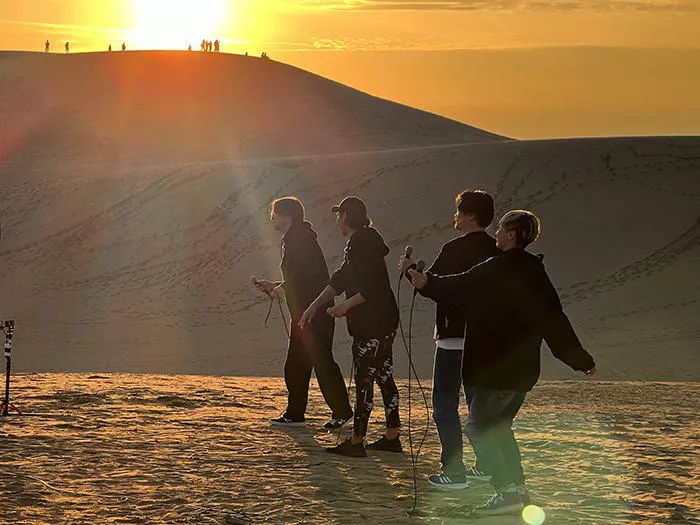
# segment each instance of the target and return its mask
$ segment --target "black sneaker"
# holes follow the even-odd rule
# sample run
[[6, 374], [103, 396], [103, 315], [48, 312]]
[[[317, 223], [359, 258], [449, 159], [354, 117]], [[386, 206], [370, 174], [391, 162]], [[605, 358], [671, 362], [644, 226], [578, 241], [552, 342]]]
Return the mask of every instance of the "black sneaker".
[[491, 476], [482, 471], [475, 467], [468, 467], [465, 472], [467, 478], [472, 480], [485, 481], [487, 482], [491, 480]]
[[469, 486], [466, 478], [464, 475], [460, 476], [451, 476], [443, 474], [433, 474], [428, 477], [429, 485], [441, 490], [456, 490], [467, 489]]
[[390, 440], [384, 436], [376, 441], [366, 446], [367, 449], [373, 450], [393, 452], [399, 453], [403, 452], [400, 440], [398, 437]]
[[270, 419], [270, 423], [273, 425], [291, 427], [297, 427], [305, 425], [305, 418], [299, 419], [293, 419], [289, 418], [284, 415], [282, 415], [277, 418]]
[[531, 500], [529, 492], [526, 485], [524, 483], [522, 484], [514, 486], [516, 490], [519, 495], [522, 502], [525, 507], [531, 505]]
[[514, 488], [497, 492], [484, 504], [474, 507], [473, 512], [477, 515], [517, 515], [521, 513], [525, 506], [521, 500], [520, 494]]
[[345, 419], [332, 417], [329, 421], [324, 424], [322, 428], [329, 431], [334, 431], [338, 430], [342, 428], [353, 428], [354, 418], [351, 414], [351, 416]]
[[351, 438], [347, 438], [347, 439], [338, 445], [334, 447], [327, 447], [326, 451], [330, 453], [337, 454], [350, 457], [366, 457], [366, 453], [365, 448], [362, 442], [353, 445]]

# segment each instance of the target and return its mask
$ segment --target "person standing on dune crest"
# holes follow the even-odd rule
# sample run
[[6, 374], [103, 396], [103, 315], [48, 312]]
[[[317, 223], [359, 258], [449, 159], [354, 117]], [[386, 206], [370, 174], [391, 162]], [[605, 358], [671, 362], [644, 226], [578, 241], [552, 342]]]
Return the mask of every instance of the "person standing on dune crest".
[[324, 304], [324, 310], [305, 330], [297, 326], [304, 311], [329, 281], [329, 274], [323, 253], [317, 241], [317, 235], [310, 223], [306, 221], [304, 207], [297, 197], [283, 197], [272, 202], [270, 219], [274, 229], [282, 235], [282, 260], [280, 266], [284, 280], [275, 282], [254, 279], [256, 288], [274, 298], [285, 296], [291, 316], [291, 329], [287, 357], [284, 369], [285, 382], [288, 390], [288, 403], [283, 415], [271, 420], [272, 425], [287, 426], [304, 426], [311, 370], [315, 370], [320, 389], [332, 413], [330, 420], [322, 426], [327, 430], [336, 430], [352, 420], [353, 414], [341, 370], [333, 358], [332, 349], [335, 321], [324, 311], [333, 306], [332, 300]]
[[528, 393], [537, 383], [540, 373], [540, 349], [543, 338], [555, 357], [576, 370], [591, 376], [596, 373], [596, 365], [591, 355], [583, 348], [563, 310], [559, 297], [546, 272], [541, 258], [526, 251], [526, 247], [539, 237], [541, 221], [532, 213], [525, 210], [513, 210], [503, 215], [496, 233], [496, 245], [504, 254], [489, 259], [464, 273], [442, 276], [408, 270], [413, 284], [423, 296], [439, 301], [453, 301], [466, 305], [467, 317], [463, 363], [463, 375], [469, 401], [469, 413], [465, 429], [477, 456], [488, 474], [495, 493], [486, 503], [474, 508], [474, 514], [482, 515], [518, 514], [531, 502], [521, 462], [521, 454], [511, 426]]

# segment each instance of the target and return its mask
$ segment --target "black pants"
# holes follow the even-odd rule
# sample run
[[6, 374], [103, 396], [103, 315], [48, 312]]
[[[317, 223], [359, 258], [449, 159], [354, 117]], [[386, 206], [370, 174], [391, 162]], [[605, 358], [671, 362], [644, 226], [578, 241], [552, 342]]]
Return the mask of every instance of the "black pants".
[[368, 423], [373, 406], [374, 380], [379, 384], [385, 409], [386, 423], [386, 428], [399, 428], [400, 424], [399, 413], [399, 393], [393, 377], [393, 363], [392, 348], [395, 332], [387, 336], [370, 339], [354, 339], [352, 350], [355, 364], [356, 402], [354, 425], [354, 435], [364, 437], [367, 432]]
[[332, 349], [335, 322], [324, 312], [318, 312], [308, 327], [302, 331], [297, 326], [298, 319], [292, 319], [292, 330], [284, 369], [286, 386], [288, 391], [288, 404], [284, 416], [296, 420], [303, 419], [307, 407], [309, 386], [312, 370], [314, 370], [323, 396], [332, 413], [333, 417], [347, 419], [353, 414], [349, 403], [347, 390], [340, 368], [333, 358]]

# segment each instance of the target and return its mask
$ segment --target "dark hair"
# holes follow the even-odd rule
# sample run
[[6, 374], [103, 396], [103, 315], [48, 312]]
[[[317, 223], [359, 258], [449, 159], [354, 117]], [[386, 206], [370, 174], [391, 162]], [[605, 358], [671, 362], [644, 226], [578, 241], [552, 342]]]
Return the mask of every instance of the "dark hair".
[[364, 216], [360, 216], [346, 212], [346, 222], [348, 226], [354, 230], [359, 230], [359, 229], [371, 226], [372, 222], [368, 217]]
[[499, 223], [502, 228], [516, 232], [516, 241], [519, 247], [524, 248], [533, 242], [539, 237], [541, 229], [538, 217], [531, 212], [524, 210], [513, 210], [506, 213], [502, 218]]
[[290, 218], [292, 219], [292, 223], [296, 223], [303, 222], [305, 217], [305, 209], [300, 199], [294, 196], [286, 196], [273, 201], [271, 205], [271, 209], [275, 214]]
[[480, 190], [473, 190], [469, 189], [462, 192], [456, 197], [455, 202], [457, 209], [464, 214], [474, 214], [478, 225], [483, 228], [488, 227], [492, 222], [494, 215], [494, 203], [493, 199], [487, 192]]

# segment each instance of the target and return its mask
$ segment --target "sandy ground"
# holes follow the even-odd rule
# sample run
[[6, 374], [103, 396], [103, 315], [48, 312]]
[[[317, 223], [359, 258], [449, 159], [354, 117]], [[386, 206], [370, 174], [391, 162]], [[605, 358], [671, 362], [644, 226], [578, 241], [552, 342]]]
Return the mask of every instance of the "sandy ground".
[[[32, 416], [0, 419], [0, 494], [0, 523], [24, 524], [163, 523], [368, 523], [523, 524], [521, 518], [475, 519], [469, 516], [471, 507], [482, 502], [491, 492], [487, 484], [474, 482], [468, 490], [447, 494], [430, 490], [424, 478], [438, 467], [439, 443], [432, 424], [418, 461], [418, 513], [409, 518], [413, 500], [413, 478], [410, 454], [370, 453], [367, 458], [351, 459], [328, 455], [321, 447], [333, 444], [337, 436], [320, 431], [328, 412], [314, 384], [307, 427], [278, 430], [266, 422], [284, 408], [286, 396], [282, 379], [135, 375], [35, 374], [15, 377], [15, 402]], [[668, 383], [545, 382], [530, 395], [515, 425], [534, 502], [546, 511], [546, 523], [561, 525], [700, 524], [700, 492], [698, 384]], [[425, 423], [425, 410], [414, 382], [412, 421], [414, 441], [419, 442]], [[382, 431], [381, 409], [379, 405], [370, 426], [371, 438]], [[406, 382], [401, 383], [403, 422], [407, 426]], [[408, 450], [407, 428], [401, 439]], [[465, 461], [471, 461], [471, 451], [466, 447]]]

